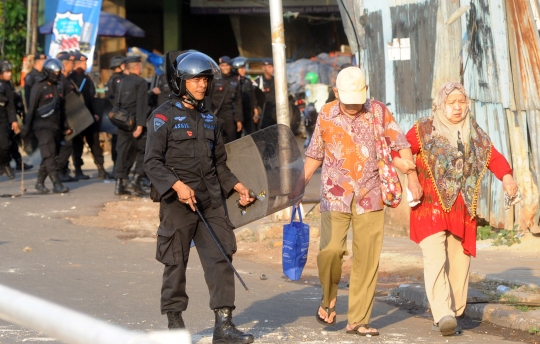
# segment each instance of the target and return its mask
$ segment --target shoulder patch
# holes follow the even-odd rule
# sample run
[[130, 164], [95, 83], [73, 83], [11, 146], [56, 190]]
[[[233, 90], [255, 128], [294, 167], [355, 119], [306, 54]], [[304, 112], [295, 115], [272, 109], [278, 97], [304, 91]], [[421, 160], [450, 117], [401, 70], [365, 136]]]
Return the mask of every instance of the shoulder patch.
[[168, 119], [165, 115], [161, 114], [155, 114], [154, 118], [156, 118], [160, 119], [165, 122], [169, 121], [168, 120]]
[[156, 131], [166, 123], [162, 120], [162, 119], [154, 117], [154, 131]]

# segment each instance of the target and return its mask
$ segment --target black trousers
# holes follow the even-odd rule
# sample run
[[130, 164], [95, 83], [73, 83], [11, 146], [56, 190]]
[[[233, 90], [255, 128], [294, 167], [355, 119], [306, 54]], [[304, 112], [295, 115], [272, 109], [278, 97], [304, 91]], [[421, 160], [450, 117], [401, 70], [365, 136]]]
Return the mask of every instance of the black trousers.
[[16, 161], [22, 161], [22, 157], [20, 152], [19, 151], [19, 147], [17, 143], [14, 138], [14, 136], [15, 136], [13, 131], [9, 130], [10, 136], [11, 145], [10, 146], [10, 152], [11, 158], [15, 160]]
[[[172, 311], [185, 311], [188, 306], [188, 296], [186, 292], [186, 271], [190, 250], [191, 239], [195, 242], [196, 247], [204, 272], [205, 280], [209, 290], [210, 298], [209, 305], [211, 309], [226, 307], [234, 307], [235, 299], [234, 273], [219, 250], [197, 213], [192, 211], [189, 205], [184, 204], [179, 201], [176, 194], [166, 199], [162, 199], [160, 205], [160, 225], [158, 232], [156, 259], [165, 265], [161, 294], [161, 310], [162, 314]], [[231, 225], [225, 214], [224, 206], [213, 210], [209, 204], [207, 208], [201, 206], [203, 213], [218, 237], [228, 257], [232, 262], [232, 256], [236, 251], [236, 239]]]
[[233, 119], [226, 120], [219, 119], [220, 124], [223, 137], [224, 144], [226, 144], [235, 140], [238, 138], [237, 128], [237, 124], [236, 123]]
[[69, 157], [72, 155], [73, 151], [73, 139], [71, 140], [65, 140], [65, 139], [61, 141], [57, 162], [59, 170], [62, 171], [68, 168], [69, 161]]
[[57, 159], [59, 152], [60, 148], [60, 144], [63, 138], [63, 135], [59, 129], [53, 129], [43, 128], [35, 130], [35, 135], [37, 138], [42, 160], [39, 168], [49, 174], [60, 171], [57, 164]]
[[11, 160], [10, 150], [11, 148], [11, 143], [10, 124], [6, 121], [0, 121], [0, 165], [8, 164]]
[[100, 145], [99, 136], [99, 126], [97, 122], [95, 122], [81, 133], [72, 139], [73, 143], [73, 156], [72, 160], [75, 168], [80, 168], [83, 164], [82, 156], [84, 148], [84, 138], [90, 147], [92, 154], [94, 158], [94, 163], [97, 165], [103, 165], [104, 163], [103, 151]]
[[146, 145], [146, 128], [143, 128], [143, 133], [137, 138], [133, 138], [133, 132], [127, 132], [119, 129], [118, 131], [116, 147], [117, 154], [114, 177], [117, 178], [128, 179], [129, 173], [133, 165], [135, 164], [134, 173], [144, 176], [145, 174], [143, 167], [145, 147]]

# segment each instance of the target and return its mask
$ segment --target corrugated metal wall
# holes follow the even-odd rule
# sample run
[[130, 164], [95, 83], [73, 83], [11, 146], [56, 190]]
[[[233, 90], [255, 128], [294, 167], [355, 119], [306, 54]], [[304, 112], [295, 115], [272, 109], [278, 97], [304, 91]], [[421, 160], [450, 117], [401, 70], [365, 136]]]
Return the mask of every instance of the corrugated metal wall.
[[[417, 119], [431, 114], [431, 103], [438, 86], [447, 81], [458, 81], [464, 84], [473, 102], [472, 110], [479, 124], [490, 136], [495, 146], [510, 162], [514, 170], [514, 175], [524, 197], [522, 204], [509, 210], [504, 210], [503, 205], [504, 194], [501, 182], [489, 173], [482, 182], [482, 195], [478, 208], [478, 215], [487, 220], [494, 226], [501, 228], [512, 228], [514, 222], [520, 223], [520, 227], [537, 231], [540, 214], [538, 207], [539, 197], [537, 175], [540, 169], [540, 41], [532, 13], [532, 8], [537, 8], [536, 0], [433, 0], [364, 0], [365, 16], [364, 25], [365, 57], [364, 64], [369, 80], [371, 96], [388, 104], [404, 131], [408, 131]], [[400, 61], [390, 61], [387, 46], [396, 38], [410, 38], [410, 60]], [[459, 7], [470, 4], [471, 8], [454, 23], [446, 25], [446, 21]]]

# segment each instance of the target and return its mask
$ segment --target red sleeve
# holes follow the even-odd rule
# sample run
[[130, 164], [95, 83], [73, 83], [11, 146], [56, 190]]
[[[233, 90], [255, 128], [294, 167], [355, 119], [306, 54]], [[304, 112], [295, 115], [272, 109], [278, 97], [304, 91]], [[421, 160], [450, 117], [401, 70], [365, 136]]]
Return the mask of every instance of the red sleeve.
[[[410, 146], [413, 155], [418, 154], [420, 150], [420, 146], [416, 133], [416, 125], [414, 125], [408, 132], [406, 135], [407, 140], [411, 147]], [[392, 158], [400, 157], [400, 153], [392, 150], [391, 153]]]
[[503, 177], [507, 174], [513, 175], [512, 169], [509, 164], [505, 157], [499, 152], [498, 152], [494, 146], [492, 146], [491, 151], [491, 155], [490, 160], [488, 164], [488, 168], [498, 179], [502, 181]]

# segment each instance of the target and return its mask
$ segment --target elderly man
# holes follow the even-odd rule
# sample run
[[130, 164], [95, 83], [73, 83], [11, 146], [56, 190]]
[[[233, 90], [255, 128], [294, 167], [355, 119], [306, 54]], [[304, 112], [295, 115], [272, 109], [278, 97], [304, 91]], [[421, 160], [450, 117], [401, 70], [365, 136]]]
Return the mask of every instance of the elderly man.
[[[412, 175], [415, 167], [407, 140], [389, 111], [381, 102], [367, 99], [367, 86], [363, 72], [357, 67], [344, 68], [338, 75], [334, 92], [337, 100], [327, 104], [322, 108], [317, 121], [312, 140], [306, 152], [305, 177], [307, 184], [319, 166], [323, 165], [321, 176], [322, 193], [321, 206], [322, 217], [320, 249], [317, 259], [320, 282], [322, 286], [323, 296], [316, 314], [316, 320], [327, 327], [336, 324], [336, 305], [338, 285], [341, 277], [342, 257], [347, 254], [346, 239], [349, 226], [352, 221], [353, 239], [353, 262], [350, 280], [349, 297], [348, 322], [346, 333], [357, 335], [378, 335], [379, 331], [369, 326], [372, 309], [383, 237], [384, 214], [383, 209], [383, 201], [379, 171], [381, 159], [381, 142], [386, 142], [389, 148], [399, 152], [404, 161], [401, 170]], [[421, 198], [421, 189], [417, 182], [409, 185], [415, 199]]]

